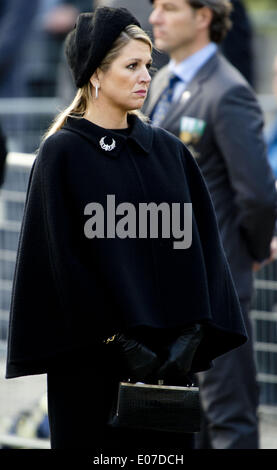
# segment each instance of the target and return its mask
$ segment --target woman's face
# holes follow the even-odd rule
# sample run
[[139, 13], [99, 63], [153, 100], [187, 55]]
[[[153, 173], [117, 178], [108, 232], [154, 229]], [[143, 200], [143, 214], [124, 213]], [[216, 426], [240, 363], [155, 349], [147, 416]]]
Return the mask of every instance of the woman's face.
[[146, 98], [151, 79], [149, 71], [152, 61], [150, 47], [140, 40], [131, 40], [121, 51], [120, 55], [113, 61], [108, 70], [104, 72], [98, 69], [98, 77], [100, 85], [99, 92], [99, 105], [101, 99], [101, 105], [117, 108], [121, 111], [125, 112], [141, 108]]

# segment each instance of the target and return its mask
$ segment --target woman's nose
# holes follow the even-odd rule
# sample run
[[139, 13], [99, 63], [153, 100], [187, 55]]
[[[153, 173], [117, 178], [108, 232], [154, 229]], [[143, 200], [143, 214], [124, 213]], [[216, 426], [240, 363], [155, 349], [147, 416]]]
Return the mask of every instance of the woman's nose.
[[141, 81], [142, 81], [146, 83], [150, 83], [151, 80], [151, 76], [148, 69], [146, 67], [141, 77]]

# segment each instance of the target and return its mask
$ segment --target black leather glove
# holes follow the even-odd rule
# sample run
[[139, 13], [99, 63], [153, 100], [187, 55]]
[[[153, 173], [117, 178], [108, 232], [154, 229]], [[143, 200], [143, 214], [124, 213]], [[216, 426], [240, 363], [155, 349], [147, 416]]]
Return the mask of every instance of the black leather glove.
[[183, 380], [186, 381], [186, 377], [190, 370], [195, 353], [204, 335], [204, 329], [202, 325], [197, 324], [182, 330], [181, 334], [169, 347], [169, 353], [168, 358], [156, 373], [158, 379], [163, 379], [166, 383], [171, 382], [176, 384]]
[[140, 381], [144, 382], [148, 377], [150, 377], [154, 370], [156, 370], [161, 366], [161, 362], [156, 353], [152, 351], [147, 347], [141, 343], [134, 339], [128, 337], [121, 333], [115, 336], [114, 342], [118, 347], [123, 360], [128, 378], [134, 381]]

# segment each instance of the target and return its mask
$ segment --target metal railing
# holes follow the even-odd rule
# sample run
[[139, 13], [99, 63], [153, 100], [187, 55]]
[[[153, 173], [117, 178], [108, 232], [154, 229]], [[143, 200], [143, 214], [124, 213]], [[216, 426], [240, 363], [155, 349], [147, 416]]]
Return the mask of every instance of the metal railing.
[[34, 155], [13, 153], [9, 153], [7, 159], [5, 181], [0, 193], [1, 208], [0, 213], [0, 352], [5, 351], [6, 347], [11, 291], [19, 236], [26, 192], [31, 166], [34, 160]]

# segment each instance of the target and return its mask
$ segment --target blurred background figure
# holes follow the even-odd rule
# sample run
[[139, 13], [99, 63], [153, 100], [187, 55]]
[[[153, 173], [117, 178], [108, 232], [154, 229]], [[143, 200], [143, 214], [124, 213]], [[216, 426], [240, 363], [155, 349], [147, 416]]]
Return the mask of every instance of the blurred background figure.
[[[0, 5], [0, 98], [14, 98], [23, 97], [27, 95], [26, 84], [24, 77], [24, 68], [22, 60], [22, 56], [25, 45], [25, 41], [27, 40], [36, 14], [39, 6], [40, 0], [31, 0], [27, 2], [23, 0], [1, 0]], [[4, 133], [8, 138], [12, 128], [14, 132], [20, 133], [24, 126], [21, 117], [16, 114], [9, 116], [5, 109], [0, 112], [5, 117], [1, 120]], [[9, 146], [9, 138], [6, 145]]]
[[7, 154], [6, 139], [2, 131], [1, 125], [0, 127], [0, 187], [1, 187], [4, 181], [5, 171], [6, 160]]
[[28, 2], [21, 0], [1, 0], [0, 5], [0, 97], [21, 96], [25, 95], [24, 85], [24, 81], [22, 77], [22, 64], [20, 60], [21, 55], [25, 42], [30, 30], [31, 25], [38, 10], [40, 0], [28, 0]]
[[[63, 47], [63, 43], [66, 35], [72, 28], [79, 13], [86, 12], [90, 12], [94, 10], [96, 4], [96, 0], [57, 0], [58, 5], [56, 7], [50, 14], [46, 23], [49, 34], [59, 42], [58, 53], [59, 54], [58, 61], [58, 66], [56, 75], [55, 92], [61, 102], [61, 107], [66, 106], [71, 102], [76, 93], [76, 89], [69, 69], [66, 63]], [[65, 11], [67, 18], [67, 22], [65, 22]]]
[[23, 0], [1, 0], [0, 9], [0, 97], [48, 97], [56, 95], [57, 77], [62, 47], [65, 36], [74, 25], [78, 14], [83, 11], [92, 11], [94, 0], [31, 0], [27, 2]]
[[6, 116], [2, 121], [9, 151], [29, 153], [34, 153], [39, 144], [41, 137], [50, 124], [57, 109], [58, 101], [63, 100], [72, 93], [73, 85], [69, 72], [63, 73], [63, 42], [67, 33], [74, 25], [78, 14], [83, 11], [91, 11], [94, 2], [90, 0], [32, 0], [28, 2], [21, 0], [3, 0], [0, 7], [0, 30], [0, 97], [9, 99], [1, 103], [1, 115]]
[[[277, 181], [277, 114], [276, 117], [267, 129], [266, 132], [266, 139], [268, 147], [268, 157], [276, 179]], [[272, 89], [277, 103], [277, 53], [273, 63], [273, 84]]]
[[46, 97], [59, 95], [58, 89], [60, 77], [60, 66], [63, 43], [65, 37], [68, 32], [74, 26], [76, 19], [80, 12], [87, 11], [91, 11], [93, 7], [93, 0], [40, 0], [40, 4], [29, 38], [25, 47], [24, 61], [25, 65], [25, 79], [27, 83], [28, 92], [28, 96]]
[[222, 44], [221, 49], [226, 58], [236, 67], [253, 87], [255, 84], [253, 57], [253, 29], [248, 12], [243, 1], [244, 0], [231, 0], [233, 10], [231, 14], [232, 26], [231, 30], [228, 33]]

